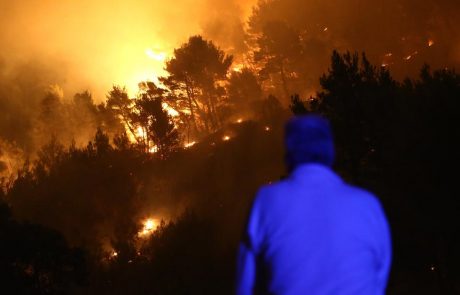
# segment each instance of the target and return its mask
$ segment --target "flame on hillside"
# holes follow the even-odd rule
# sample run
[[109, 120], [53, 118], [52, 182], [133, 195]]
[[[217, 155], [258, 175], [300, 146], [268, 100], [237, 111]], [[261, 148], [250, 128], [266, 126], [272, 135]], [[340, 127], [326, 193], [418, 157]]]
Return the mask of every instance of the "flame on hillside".
[[160, 224], [158, 220], [152, 218], [148, 218], [142, 221], [142, 227], [140, 231], [138, 233], [138, 237], [143, 238], [147, 237], [154, 233]]

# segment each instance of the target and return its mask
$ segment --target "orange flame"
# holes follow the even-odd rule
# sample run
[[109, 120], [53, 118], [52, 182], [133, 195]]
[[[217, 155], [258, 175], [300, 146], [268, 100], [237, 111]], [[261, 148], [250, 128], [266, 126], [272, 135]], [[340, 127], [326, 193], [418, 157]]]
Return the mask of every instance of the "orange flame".
[[138, 232], [138, 236], [141, 237], [146, 237], [151, 235], [158, 227], [159, 226], [158, 221], [152, 218], [148, 218], [142, 222], [143, 224], [143, 225], [142, 229]]

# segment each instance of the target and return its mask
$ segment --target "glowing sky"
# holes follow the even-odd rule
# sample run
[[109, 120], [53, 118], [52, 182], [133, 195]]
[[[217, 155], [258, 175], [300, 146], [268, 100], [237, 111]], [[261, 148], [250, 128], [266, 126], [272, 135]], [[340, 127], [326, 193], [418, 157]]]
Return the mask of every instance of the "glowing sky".
[[163, 60], [192, 34], [206, 34], [207, 29], [213, 33], [213, 22], [218, 16], [231, 10], [234, 18], [227, 23], [232, 24], [247, 16], [254, 1], [225, 1], [197, 0], [153, 1], [131, 0], [81, 0], [77, 1], [63, 0], [42, 0], [14, 1], [0, 0], [0, 43], [5, 44], [0, 52], [0, 65], [6, 66], [24, 62], [35, 62], [44, 64], [55, 72], [60, 78], [53, 81], [69, 91], [80, 91], [87, 88], [91, 89], [99, 99], [113, 84], [126, 85], [130, 90], [134, 89], [139, 81], [163, 74]]

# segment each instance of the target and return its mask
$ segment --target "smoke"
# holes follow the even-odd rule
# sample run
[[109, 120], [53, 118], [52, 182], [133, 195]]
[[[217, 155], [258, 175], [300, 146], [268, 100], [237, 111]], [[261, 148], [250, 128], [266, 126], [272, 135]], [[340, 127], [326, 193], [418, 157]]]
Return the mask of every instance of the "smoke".
[[[170, 57], [174, 49], [187, 40], [190, 35], [201, 34], [212, 40], [229, 53], [238, 55], [247, 52], [245, 33], [247, 21], [250, 15], [253, 29], [258, 30], [270, 20], [282, 20], [294, 27], [305, 36], [310, 44], [306, 50], [310, 58], [300, 62], [300, 66], [308, 70], [310, 85], [304, 87], [311, 90], [317, 86], [318, 77], [327, 69], [331, 49], [366, 51], [372, 62], [390, 67], [397, 77], [416, 74], [425, 61], [435, 67], [449, 67], [460, 64], [460, 37], [459, 24], [460, 2], [452, 0], [433, 1], [395, 0], [373, 2], [358, 0], [321, 1], [317, 0], [272, 0], [268, 1], [246, 0], [214, 0], [139, 1], [83, 0], [79, 1], [37, 0], [7, 1], [0, 0], [0, 105], [5, 116], [0, 117], [0, 138], [16, 144], [27, 152], [37, 145], [37, 139], [32, 139], [40, 103], [51, 85], [58, 85], [63, 91], [64, 100], [71, 100], [75, 93], [89, 89], [95, 102], [101, 102], [112, 85], [125, 85], [132, 95], [137, 88], [138, 81], [153, 80], [164, 74], [164, 60]], [[252, 15], [252, 9], [256, 3], [258, 7]]]
[[[48, 93], [51, 85], [57, 85], [62, 89], [61, 102], [71, 101], [75, 93], [89, 90], [96, 103], [102, 102], [108, 90], [114, 85], [126, 86], [131, 95], [135, 94], [139, 81], [153, 80], [164, 74], [163, 63], [179, 45], [187, 40], [190, 35], [203, 34], [209, 38], [214, 38], [219, 45], [234, 52], [242, 50], [244, 33], [243, 29], [244, 19], [250, 11], [250, 1], [244, 0], [220, 1], [202, 0], [150, 1], [144, 0], [124, 1], [98, 0], [65, 1], [55, 0], [28, 0], [14, 1], [0, 0], [0, 107], [4, 115], [0, 119], [0, 138], [20, 147], [28, 154], [33, 152], [45, 141], [42, 134], [37, 134], [37, 120], [41, 102]], [[83, 143], [91, 138], [62, 130], [66, 135], [79, 137]], [[83, 134], [92, 134], [95, 130], [86, 130]], [[48, 130], [42, 130], [49, 136], [52, 132]], [[62, 122], [53, 122], [58, 126]]]
[[[327, 44], [326, 48], [361, 52], [365, 51], [372, 62], [388, 66], [397, 77], [401, 78], [407, 75], [416, 75], [424, 62], [436, 67], [451, 67], [460, 64], [458, 49], [460, 42], [460, 32], [456, 29], [460, 24], [458, 16], [460, 12], [460, 2], [453, 0], [434, 1], [396, 0], [381, 1], [343, 0], [331, 1], [305, 0], [271, 0], [258, 2], [258, 6], [251, 18], [251, 24], [256, 31], [260, 31], [267, 22], [274, 21], [284, 21], [304, 34], [309, 38], [314, 37]], [[317, 63], [314, 55], [312, 59]]]
[[96, 94], [97, 99], [102, 100], [106, 91], [114, 84], [126, 85], [133, 90], [140, 80], [163, 74], [163, 66], [161, 61], [151, 59], [145, 53], [147, 49], [168, 54], [191, 35], [209, 32], [210, 36], [222, 40], [225, 46], [230, 43], [218, 35], [230, 33], [231, 37], [241, 43], [242, 33], [241, 27], [243, 14], [249, 10], [244, 1], [177, 0], [173, 2], [163, 1], [114, 1], [106, 0], [94, 1], [90, 0], [72, 1], [44, 0], [14, 1], [0, 0], [0, 41], [2, 48], [0, 52], [1, 60], [11, 66], [23, 62], [39, 61], [55, 69], [65, 81], [60, 81], [65, 92], [74, 92], [78, 90], [88, 89]]

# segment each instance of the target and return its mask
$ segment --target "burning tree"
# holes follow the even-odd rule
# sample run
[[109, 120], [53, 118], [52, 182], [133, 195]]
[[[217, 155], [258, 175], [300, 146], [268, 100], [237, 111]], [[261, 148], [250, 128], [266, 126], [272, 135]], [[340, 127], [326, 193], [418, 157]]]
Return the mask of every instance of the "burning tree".
[[136, 133], [134, 125], [132, 123], [132, 115], [133, 101], [129, 97], [126, 88], [122, 88], [117, 86], [113, 86], [112, 90], [110, 90], [106, 98], [106, 107], [113, 116], [118, 118], [121, 122], [129, 131], [134, 137]]
[[145, 136], [147, 148], [151, 148], [150, 146], [152, 143], [162, 158], [166, 156], [179, 147], [179, 133], [175, 126], [171, 116], [163, 106], [164, 100], [163, 96], [165, 92], [165, 90], [156, 86], [153, 82], [145, 82], [140, 84], [142, 90], [140, 96], [135, 103], [136, 114], [134, 116], [136, 122], [140, 123], [145, 130]]
[[109, 93], [106, 102], [107, 107], [121, 122], [126, 128], [142, 150], [146, 152], [159, 152], [161, 157], [165, 157], [179, 145], [179, 133], [175, 127], [172, 117], [168, 113], [164, 106], [164, 97], [166, 90], [158, 87], [152, 82], [143, 82], [139, 84], [140, 90], [138, 97], [134, 99], [130, 99], [125, 88], [114, 87]]
[[196, 134], [204, 131], [209, 132], [220, 126], [221, 122], [219, 111], [219, 105], [222, 101], [221, 97], [224, 92], [222, 83], [226, 78], [229, 68], [233, 61], [233, 57], [226, 54], [210, 41], [206, 41], [200, 36], [192, 36], [189, 41], [174, 51], [174, 57], [166, 63], [166, 70], [169, 74], [168, 78], [163, 78], [162, 81], [172, 92], [170, 99], [172, 105], [184, 113], [188, 113], [187, 119]]

